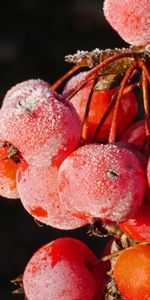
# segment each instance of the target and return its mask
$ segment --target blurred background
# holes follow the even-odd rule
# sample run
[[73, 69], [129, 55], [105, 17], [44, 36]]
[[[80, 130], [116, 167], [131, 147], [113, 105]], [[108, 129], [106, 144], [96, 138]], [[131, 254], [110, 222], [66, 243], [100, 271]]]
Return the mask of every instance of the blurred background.
[[[7, 90], [16, 83], [33, 78], [40, 78], [53, 83], [71, 67], [64, 60], [65, 55], [74, 53], [78, 50], [86, 50], [90, 51], [96, 48], [102, 49], [127, 46], [123, 40], [110, 27], [104, 17], [102, 7], [104, 2], [100, 0], [18, 0], [8, 1], [1, 1], [0, 8], [0, 96], [1, 102]], [[13, 286], [11, 280], [22, 274], [27, 263], [30, 258], [37, 249], [44, 244], [60, 236], [70, 236], [78, 238], [84, 241], [97, 255], [101, 255], [105, 242], [95, 237], [89, 237], [87, 234], [88, 227], [72, 231], [61, 231], [46, 226], [40, 227], [36, 224], [32, 217], [28, 215], [23, 208], [19, 200], [9, 200], [1, 197], [0, 202], [0, 300], [24, 300], [24, 295], [12, 295]]]

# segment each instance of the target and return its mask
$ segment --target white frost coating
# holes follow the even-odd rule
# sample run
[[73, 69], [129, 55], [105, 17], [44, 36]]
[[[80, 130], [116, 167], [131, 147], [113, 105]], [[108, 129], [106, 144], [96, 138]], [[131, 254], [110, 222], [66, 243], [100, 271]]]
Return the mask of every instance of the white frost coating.
[[8, 106], [13, 106], [20, 101], [24, 101], [33, 94], [41, 96], [41, 94], [49, 96], [50, 84], [40, 79], [31, 79], [17, 84], [10, 89], [6, 94], [3, 100], [3, 106], [7, 107]]
[[57, 179], [58, 173], [58, 169], [51, 167], [45, 167], [41, 168], [30, 166], [28, 166], [25, 171], [18, 171], [18, 176], [17, 176], [19, 180], [17, 180], [18, 190], [20, 195], [21, 201], [26, 210], [34, 217], [41, 222], [56, 228], [68, 230], [71, 229], [78, 228], [85, 225], [86, 223], [79, 219], [75, 217], [70, 213], [66, 210], [65, 210], [62, 202], [60, 202], [58, 194], [58, 184]]
[[[56, 163], [60, 164], [67, 155], [74, 150], [79, 142], [81, 134], [81, 124], [78, 116], [72, 105], [64, 101], [57, 100], [53, 93], [50, 92], [50, 87], [46, 82], [43, 90], [44, 81], [37, 80], [36, 87], [36, 89], [31, 89], [29, 94], [25, 93], [26, 97], [24, 99], [24, 84], [16, 85], [17, 90], [23, 86], [23, 95], [15, 98], [16, 89], [14, 87], [14, 93], [10, 89], [5, 98], [6, 104], [4, 103], [0, 112], [0, 133], [3, 139], [13, 144], [21, 153], [28, 163], [40, 166], [46, 166], [56, 162]], [[8, 96], [13, 97], [12, 103]], [[32, 80], [29, 86], [33, 84], [35, 80]]]
[[121, 0], [105, 0], [104, 3], [104, 14], [106, 18], [110, 24], [120, 35], [127, 43], [135, 45], [142, 45], [149, 44], [150, 42], [150, 1], [148, 0], [125, 0], [127, 1]]
[[[141, 205], [144, 199], [146, 184], [145, 174], [144, 173], [143, 168], [136, 156], [131, 152], [125, 148], [114, 145], [108, 145], [89, 144], [78, 149], [66, 159], [64, 161], [61, 165], [59, 171], [59, 193], [61, 201], [65, 204], [66, 209], [75, 210], [76, 212], [99, 218], [107, 219], [113, 221], [120, 222], [127, 219], [137, 211]], [[108, 171], [113, 171], [117, 176], [110, 178], [112, 174], [107, 175]]]
[[[46, 245], [36, 252], [31, 259], [28, 264], [25, 270], [23, 278], [23, 284], [25, 291], [28, 300], [82, 300], [84, 299], [89, 300], [93, 299], [96, 294], [97, 289], [96, 284], [96, 280], [90, 272], [86, 266], [86, 264], [94, 263], [98, 262], [94, 254], [87, 249], [82, 249], [81, 245], [77, 243], [75, 239], [70, 239], [70, 243], [66, 243], [66, 252], [65, 249], [65, 244], [62, 246], [59, 239]], [[57, 240], [60, 244], [60, 249], [58, 244], [56, 251], [53, 246], [57, 243]], [[68, 253], [68, 248], [70, 249], [70, 253]], [[65, 239], [60, 240], [67, 240], [67, 238], [63, 238]]]

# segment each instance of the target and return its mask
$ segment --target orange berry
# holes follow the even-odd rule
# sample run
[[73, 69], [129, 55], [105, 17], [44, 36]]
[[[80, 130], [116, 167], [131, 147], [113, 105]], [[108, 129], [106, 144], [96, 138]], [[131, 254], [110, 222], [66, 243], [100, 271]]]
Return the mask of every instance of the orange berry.
[[115, 280], [119, 289], [121, 293], [125, 298], [127, 300], [149, 300], [150, 298], [150, 247], [148, 246], [142, 245], [138, 245], [124, 250], [120, 255], [114, 268], [114, 272], [113, 272]]

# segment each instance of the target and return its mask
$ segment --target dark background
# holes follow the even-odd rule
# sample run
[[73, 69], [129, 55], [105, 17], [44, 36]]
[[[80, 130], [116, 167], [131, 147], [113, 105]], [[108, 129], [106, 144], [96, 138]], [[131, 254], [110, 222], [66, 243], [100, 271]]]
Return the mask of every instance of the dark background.
[[[78, 50], [92, 50], [98, 47], [102, 49], [127, 46], [119, 36], [113, 31], [104, 18], [102, 9], [103, 1], [97, 0], [16, 0], [1, 2], [0, 7], [0, 99], [2, 100], [5, 93], [11, 86], [21, 81], [33, 78], [41, 78], [52, 83], [68, 70], [70, 67], [64, 60], [64, 55], [74, 53]], [[12, 296], [11, 292], [14, 288], [10, 281], [23, 273], [25, 267], [32, 254], [42, 245], [60, 236], [69, 236], [76, 237], [86, 242], [90, 248], [94, 250], [97, 255], [101, 254], [104, 243], [99, 239], [95, 237], [88, 237], [87, 233], [87, 228], [71, 231], [61, 231], [45, 226], [41, 228], [34, 222], [33, 218], [26, 213], [19, 200], [9, 200], [1, 197], [0, 202], [0, 300], [11, 300], [9, 299], [23, 300], [25, 296]]]

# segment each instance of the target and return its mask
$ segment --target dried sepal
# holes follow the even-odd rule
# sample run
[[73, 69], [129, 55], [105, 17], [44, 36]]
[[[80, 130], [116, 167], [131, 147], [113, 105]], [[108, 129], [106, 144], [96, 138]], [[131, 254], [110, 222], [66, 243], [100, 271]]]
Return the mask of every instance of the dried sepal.
[[94, 90], [99, 91], [111, 89], [116, 86], [119, 80], [120, 76], [118, 76], [114, 74], [108, 74], [108, 75], [101, 77], [100, 78], [100, 79], [94, 87]]
[[111, 236], [119, 238], [122, 234], [120, 227], [115, 224], [111, 223], [106, 223], [97, 219], [93, 219], [93, 222], [91, 222], [88, 232], [88, 235], [91, 236], [105, 237], [109, 237]]
[[106, 292], [105, 290], [104, 300], [124, 300], [123, 296], [120, 293], [114, 280], [113, 277], [110, 277], [108, 282], [106, 286]]
[[14, 295], [19, 294], [24, 294], [23, 281], [23, 274], [20, 275], [16, 278], [12, 280], [11, 281], [12, 284], [18, 288], [15, 288], [12, 292], [13, 295], [16, 294]]
[[[137, 53], [137, 58], [140, 57], [146, 57], [150, 58], [150, 52], [149, 47], [145, 46], [137, 47], [134, 46], [129, 48], [125, 48], [117, 49], [119, 48], [111, 49], [101, 50], [97, 48], [90, 52], [88, 51], [80, 51], [78, 50], [76, 54], [70, 55], [65, 56], [65, 60], [70, 63], [72, 63], [76, 65], [92, 68], [96, 66], [112, 56], [122, 53], [128, 53], [126, 54], [133, 52]], [[123, 76], [126, 71], [130, 66], [134, 58], [130, 57], [122, 57], [124, 58], [119, 59], [112, 63], [107, 66], [100, 71], [99, 74], [104, 74], [109, 73], [121, 76]]]

